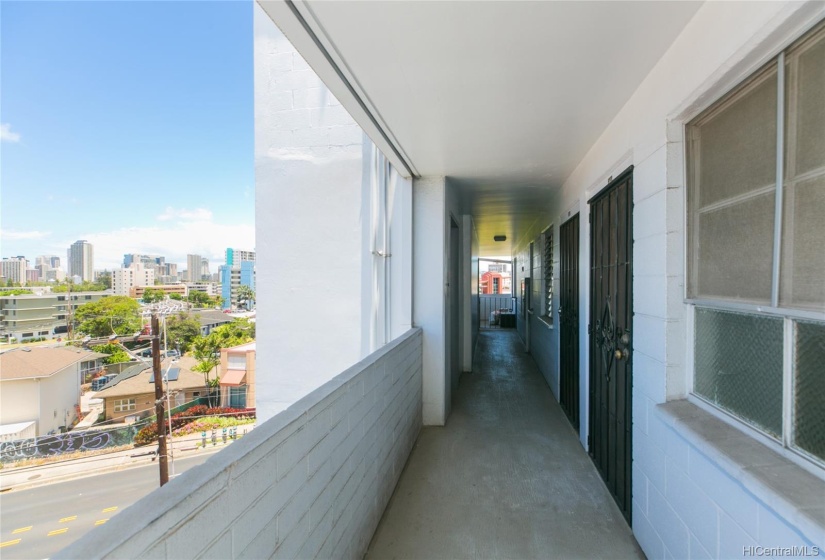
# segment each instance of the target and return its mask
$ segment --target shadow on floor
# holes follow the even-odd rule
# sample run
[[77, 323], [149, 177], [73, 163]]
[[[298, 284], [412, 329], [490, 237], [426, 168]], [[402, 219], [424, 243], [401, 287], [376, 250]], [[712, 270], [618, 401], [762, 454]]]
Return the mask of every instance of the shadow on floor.
[[463, 374], [446, 427], [424, 427], [368, 549], [367, 559], [404, 558], [644, 558], [634, 537], [535, 364], [525, 352], [514, 330], [481, 331], [473, 373]]

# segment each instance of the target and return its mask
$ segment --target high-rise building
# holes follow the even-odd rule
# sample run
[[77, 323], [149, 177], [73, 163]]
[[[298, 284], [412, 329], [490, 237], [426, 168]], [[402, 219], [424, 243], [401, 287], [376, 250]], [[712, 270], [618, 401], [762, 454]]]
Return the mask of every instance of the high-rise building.
[[239, 307], [238, 290], [239, 286], [247, 286], [255, 291], [255, 271], [256, 263], [253, 261], [241, 261], [240, 263], [232, 265], [222, 265], [220, 268], [222, 296], [223, 300], [222, 308], [227, 309], [234, 309]]
[[28, 264], [26, 258], [23, 256], [16, 256], [18, 257], [3, 258], [0, 264], [0, 275], [5, 283], [10, 282], [18, 284], [25, 285], [27, 280], [27, 276], [26, 272], [28, 268]]
[[139, 287], [154, 286], [155, 272], [154, 267], [146, 267], [142, 264], [138, 262], [132, 262], [130, 266], [112, 271], [112, 289], [115, 295], [130, 295], [130, 290], [134, 287]]
[[60, 257], [53, 255], [42, 255], [37, 257], [36, 256], [35, 265], [36, 267], [42, 265], [48, 266], [50, 268], [60, 268], [61, 264]]
[[67, 263], [68, 267], [67, 274], [70, 276], [78, 276], [83, 282], [92, 282], [94, 277], [94, 267], [93, 246], [87, 240], [78, 240], [67, 250]]
[[197, 282], [201, 280], [204, 259], [201, 255], [193, 254], [187, 254], [187, 264], [188, 280], [191, 282]]
[[254, 262], [256, 259], [256, 255], [255, 251], [249, 251], [230, 248], [227, 248], [225, 252], [225, 265], [230, 266], [240, 264], [241, 262], [248, 261]]

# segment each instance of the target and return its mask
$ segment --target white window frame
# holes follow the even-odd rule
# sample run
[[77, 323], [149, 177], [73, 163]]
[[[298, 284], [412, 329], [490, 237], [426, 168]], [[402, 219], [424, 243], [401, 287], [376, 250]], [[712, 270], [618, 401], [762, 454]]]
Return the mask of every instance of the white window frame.
[[126, 412], [136, 410], [136, 398], [131, 398], [129, 399], [121, 399], [115, 400], [113, 404], [113, 408], [114, 412]]
[[[691, 401], [714, 415], [734, 422], [737, 426], [769, 446], [781, 451], [783, 455], [821, 476], [825, 470], [825, 459], [816, 456], [794, 445], [794, 375], [796, 322], [800, 320], [825, 324], [825, 312], [779, 306], [779, 288], [781, 257], [785, 172], [784, 166], [785, 150], [785, 54], [809, 38], [822, 32], [825, 23], [821, 22], [790, 43], [764, 65], [747, 75], [730, 90], [735, 92], [745, 83], [771, 66], [775, 66], [777, 73], [777, 99], [776, 198], [773, 243], [771, 301], [768, 305], [729, 300], [691, 297], [687, 294], [693, 264], [688, 260], [689, 250], [693, 241], [687, 234], [689, 230], [689, 215], [688, 196], [691, 186], [688, 178], [691, 161], [689, 150], [690, 137], [688, 131], [689, 124], [702, 112], [726, 103], [727, 94], [721, 95], [696, 115], [683, 123], [683, 128], [684, 196], [685, 266], [684, 270], [687, 337], [686, 365], [687, 369], [687, 390]], [[777, 438], [744, 419], [720, 407], [694, 391], [695, 369], [695, 312], [697, 307], [711, 310], [736, 312], [757, 316], [783, 318], [783, 359], [782, 382], [783, 390], [782, 435]]]

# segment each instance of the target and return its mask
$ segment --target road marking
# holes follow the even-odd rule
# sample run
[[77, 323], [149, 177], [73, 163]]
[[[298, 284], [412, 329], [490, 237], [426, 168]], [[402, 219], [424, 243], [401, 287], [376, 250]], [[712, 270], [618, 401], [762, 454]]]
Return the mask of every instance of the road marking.
[[47, 536], [54, 536], [60, 534], [66, 533], [69, 529], [68, 530], [68, 527], [62, 529], [54, 530], [48, 533]]
[[110, 507], [102, 510], [102, 513], [105, 513], [114, 511], [118, 509], [118, 507], [116, 506], [114, 507]]
[[11, 546], [15, 545], [21, 542], [22, 539], [18, 539], [7, 541], [0, 543], [0, 548]]
[[72, 516], [61, 518], [59, 521], [60, 523], [72, 521], [77, 519], [77, 515], [73, 516]]
[[17, 534], [25, 532], [30, 530], [34, 527], [33, 526], [29, 526], [27, 527], [19, 528], [14, 530], [12, 533], [13, 534]]
[[95, 522], [95, 526], [101, 525], [107, 522], [108, 521], [108, 517], [107, 519], [102, 519], [98, 520]]

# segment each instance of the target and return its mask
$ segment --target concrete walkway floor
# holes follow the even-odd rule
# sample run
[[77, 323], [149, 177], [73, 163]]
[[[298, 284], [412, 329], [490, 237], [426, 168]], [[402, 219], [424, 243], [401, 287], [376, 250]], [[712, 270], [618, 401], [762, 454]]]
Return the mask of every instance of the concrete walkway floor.
[[446, 427], [424, 427], [367, 552], [366, 559], [414, 558], [419, 559], [451, 558], [644, 558], [640, 548], [532, 358], [526, 354], [515, 330], [481, 331], [473, 373], [463, 374]]

